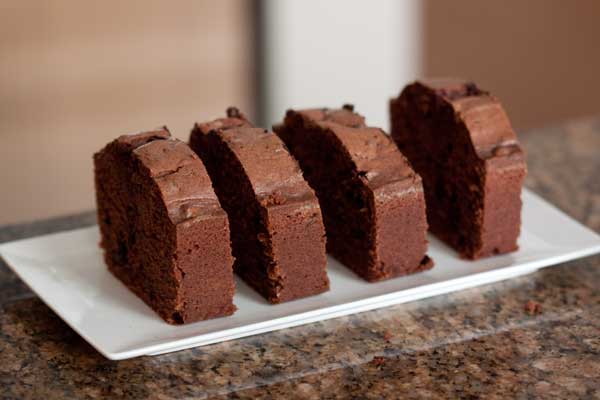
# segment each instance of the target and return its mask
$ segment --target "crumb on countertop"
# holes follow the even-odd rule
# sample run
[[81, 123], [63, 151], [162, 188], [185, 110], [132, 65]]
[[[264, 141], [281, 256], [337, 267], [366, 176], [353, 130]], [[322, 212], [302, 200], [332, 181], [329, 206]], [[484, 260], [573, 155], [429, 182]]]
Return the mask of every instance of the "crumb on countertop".
[[525, 303], [524, 308], [525, 312], [530, 315], [537, 315], [542, 313], [542, 309], [541, 304], [533, 300], [529, 300]]
[[383, 337], [384, 340], [389, 343], [393, 337], [393, 334], [389, 331], [385, 331]]
[[380, 367], [384, 365], [386, 361], [385, 357], [377, 356], [371, 360], [371, 363], [376, 367]]

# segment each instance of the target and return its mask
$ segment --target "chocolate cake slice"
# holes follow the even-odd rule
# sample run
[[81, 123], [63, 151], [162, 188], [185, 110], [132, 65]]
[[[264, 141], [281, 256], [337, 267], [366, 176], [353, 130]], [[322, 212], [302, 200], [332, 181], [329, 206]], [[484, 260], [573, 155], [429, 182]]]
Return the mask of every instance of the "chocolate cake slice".
[[344, 106], [343, 110], [313, 109], [298, 111], [289, 110], [282, 125], [275, 127], [276, 132], [299, 162], [306, 178], [319, 197], [327, 234], [327, 250], [343, 263], [368, 281], [377, 281], [424, 270], [432, 267], [433, 263], [425, 254], [427, 250], [425, 201], [420, 177], [416, 174], [391, 140], [381, 129], [366, 127], [363, 117], [353, 112], [353, 106]]
[[206, 123], [196, 124], [191, 134], [190, 145], [202, 158], [212, 179], [215, 190], [230, 219], [233, 253], [236, 259], [234, 266], [234, 271], [270, 302], [278, 303], [321, 293], [329, 289], [329, 282], [326, 272], [325, 234], [318, 201], [310, 187], [304, 180], [296, 162], [288, 152], [279, 138], [270, 131], [254, 127], [237, 109], [229, 108], [227, 117]]
[[232, 302], [234, 291], [234, 283], [227, 216], [219, 203], [203, 164], [187, 144], [171, 138], [167, 128], [120, 137], [110, 143], [94, 156], [96, 195], [102, 247], [109, 270], [128, 287], [169, 323], [180, 324], [229, 315], [236, 309]]
[[519, 144], [506, 114], [498, 100], [472, 83], [458, 80], [431, 80], [412, 83], [405, 88], [397, 99], [393, 99], [390, 104], [392, 135], [401, 150], [409, 159], [423, 180], [427, 202], [428, 221], [432, 232], [459, 252], [465, 258], [473, 259], [516, 250], [520, 230], [521, 190], [526, 172], [524, 153]]

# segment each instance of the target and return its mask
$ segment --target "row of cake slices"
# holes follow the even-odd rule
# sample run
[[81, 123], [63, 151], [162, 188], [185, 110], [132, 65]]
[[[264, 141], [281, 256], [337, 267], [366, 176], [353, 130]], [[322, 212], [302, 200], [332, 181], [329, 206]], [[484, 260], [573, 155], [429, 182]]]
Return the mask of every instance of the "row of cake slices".
[[326, 268], [326, 251], [368, 282], [378, 281], [429, 269], [434, 264], [427, 254], [427, 228], [466, 258], [472, 259], [515, 250], [520, 229], [521, 189], [526, 169], [522, 150], [498, 100], [471, 83], [457, 80], [431, 80], [409, 84], [390, 105], [392, 127], [391, 138], [379, 128], [369, 127], [350, 104], [338, 109], [288, 110], [283, 122], [271, 131], [256, 127], [236, 108], [228, 108], [226, 117], [194, 125], [188, 145], [171, 137], [166, 128], [117, 138], [94, 156], [98, 216], [105, 258], [109, 270], [169, 323], [184, 323], [228, 315], [235, 311], [233, 271], [271, 303], [278, 303], [321, 293], [330, 289]]

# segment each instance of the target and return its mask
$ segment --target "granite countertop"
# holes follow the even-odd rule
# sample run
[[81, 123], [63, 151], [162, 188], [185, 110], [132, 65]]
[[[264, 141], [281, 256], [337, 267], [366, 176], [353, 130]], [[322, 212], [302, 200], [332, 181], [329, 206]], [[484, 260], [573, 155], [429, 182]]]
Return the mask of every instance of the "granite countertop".
[[[263, 398], [496, 398], [600, 398], [600, 256], [594, 256], [540, 271], [527, 276], [456, 293], [309, 325], [160, 356], [114, 361], [106, 360], [73, 331], [46, 306], [0, 261], [0, 398], [112, 398]], [[526, 185], [595, 231], [600, 231], [600, 120], [585, 120], [528, 133], [520, 136], [528, 152], [529, 174]], [[16, 226], [0, 227], [0, 242], [94, 224], [94, 215], [86, 214]]]

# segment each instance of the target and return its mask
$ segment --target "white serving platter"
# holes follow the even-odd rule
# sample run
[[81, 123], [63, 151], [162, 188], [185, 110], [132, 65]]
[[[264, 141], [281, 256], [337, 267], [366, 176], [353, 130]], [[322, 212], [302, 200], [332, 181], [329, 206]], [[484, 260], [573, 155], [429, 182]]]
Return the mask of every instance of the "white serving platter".
[[431, 236], [429, 253], [437, 265], [431, 270], [407, 277], [402, 277], [378, 283], [367, 283], [330, 257], [328, 263], [331, 291], [320, 295], [277, 305], [270, 305], [241, 281], [237, 279], [237, 290], [234, 301], [239, 310], [232, 316], [175, 327], [164, 322], [148, 307], [107, 271], [98, 247], [99, 235], [97, 227], [92, 227], [16, 241], [0, 245], [0, 254], [17, 275], [59, 316], [103, 355], [113, 360], [165, 353], [291, 327], [438, 295], [530, 273], [538, 269], [600, 252], [600, 237], [526, 189], [523, 194], [523, 222], [519, 251], [473, 262], [462, 260], [450, 249]]

